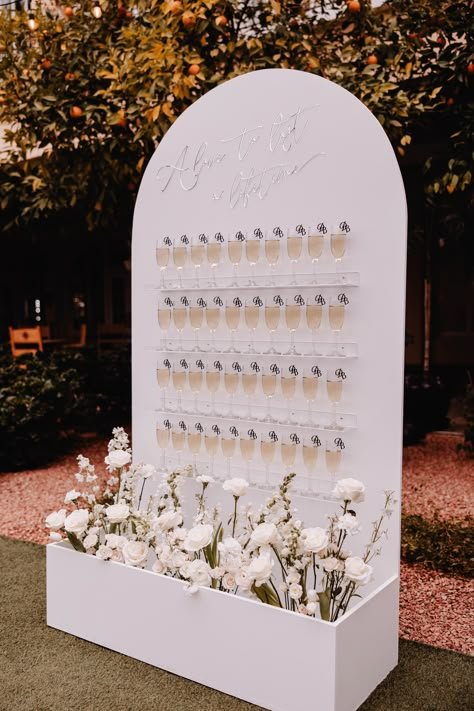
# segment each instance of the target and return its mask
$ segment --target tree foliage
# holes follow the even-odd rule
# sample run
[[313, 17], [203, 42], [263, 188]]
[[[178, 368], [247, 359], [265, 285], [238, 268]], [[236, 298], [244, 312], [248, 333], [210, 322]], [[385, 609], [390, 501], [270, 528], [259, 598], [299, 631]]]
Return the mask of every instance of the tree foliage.
[[[445, 145], [445, 153], [427, 164], [425, 191], [430, 199], [466, 199], [471, 182], [473, 107], [468, 95], [474, 81], [474, 67], [469, 48], [471, 15], [469, 1], [395, 0], [373, 9], [368, 0], [360, 0], [358, 12], [349, 10], [355, 4], [340, 0], [136, 0], [131, 10], [119, 0], [102, 1], [103, 17], [94, 19], [91, 1], [80, 0], [71, 11], [60, 7], [55, 15], [41, 15], [37, 31], [28, 31], [23, 14], [0, 14], [0, 122], [8, 125], [7, 137], [13, 148], [0, 165], [1, 203], [4, 229], [62, 213], [80, 215], [89, 229], [113, 227], [129, 216], [141, 174], [160, 139], [182, 111], [205, 92], [232, 77], [259, 68], [284, 67], [313, 72], [338, 83], [359, 97], [382, 123], [400, 158], [428, 141]], [[341, 130], [352, 131], [342, 123]]]

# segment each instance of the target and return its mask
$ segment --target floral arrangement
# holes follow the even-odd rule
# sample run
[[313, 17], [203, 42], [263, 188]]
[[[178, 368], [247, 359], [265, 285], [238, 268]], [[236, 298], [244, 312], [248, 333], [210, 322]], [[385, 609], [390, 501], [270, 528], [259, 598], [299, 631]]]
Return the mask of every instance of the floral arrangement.
[[115, 428], [105, 461], [110, 475], [105, 490], [101, 492], [93, 465], [82, 455], [78, 456], [79, 471], [75, 476], [79, 484], [92, 484], [91, 491], [70, 490], [64, 500], [70, 508], [53, 512], [46, 519], [51, 541], [59, 541], [66, 537], [75, 549], [89, 555], [153, 571], [182, 580], [188, 593], [194, 593], [202, 586], [234, 594], [244, 594], [271, 605], [333, 622], [346, 612], [352, 599], [373, 577], [372, 559], [381, 553], [381, 539], [388, 534], [383, 524], [390, 516], [396, 502], [393, 491], [386, 491], [384, 504], [379, 518], [373, 523], [370, 538], [361, 557], [352, 554], [346, 545], [361, 529], [354, 506], [364, 500], [365, 487], [362, 482], [349, 478], [337, 481], [332, 494], [340, 501], [341, 512], [326, 516], [327, 527], [306, 527], [296, 516], [289, 494], [294, 474], [287, 475], [274, 495], [258, 510], [241, 501], [250, 486], [245, 479], [233, 478], [224, 482], [222, 489], [233, 498], [233, 512], [226, 524], [222, 519], [220, 506], [209, 509], [206, 500], [206, 489], [215, 482], [211, 476], [196, 476], [201, 491], [196, 495], [196, 512], [190, 528], [184, 524], [181, 490], [184, 479], [192, 475], [192, 467], [186, 467], [164, 475], [154, 496], [150, 497], [145, 508], [141, 507], [145, 480], [156, 473], [153, 465], [132, 464], [128, 436], [122, 428]]

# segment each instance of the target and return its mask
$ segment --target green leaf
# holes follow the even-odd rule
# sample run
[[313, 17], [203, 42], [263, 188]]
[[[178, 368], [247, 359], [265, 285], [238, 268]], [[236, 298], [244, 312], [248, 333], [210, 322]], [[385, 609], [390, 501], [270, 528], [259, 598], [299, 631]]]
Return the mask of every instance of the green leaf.
[[321, 618], [326, 621], [330, 621], [330, 597], [327, 591], [317, 593], [319, 601]]
[[66, 531], [66, 534], [69, 541], [75, 550], [76, 550], [85, 554], [86, 550], [82, 543], [74, 533]]

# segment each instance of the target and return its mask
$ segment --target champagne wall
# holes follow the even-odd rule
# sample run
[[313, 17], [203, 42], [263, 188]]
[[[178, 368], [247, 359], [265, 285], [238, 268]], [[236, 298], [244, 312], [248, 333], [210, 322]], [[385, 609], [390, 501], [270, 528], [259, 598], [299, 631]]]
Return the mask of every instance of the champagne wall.
[[[140, 189], [135, 213], [133, 247], [133, 440], [135, 457], [166, 468], [190, 462], [200, 474], [211, 474], [218, 480], [244, 475], [258, 491], [277, 485], [285, 471], [296, 471], [295, 488], [307, 511], [329, 498], [335, 479], [348, 476], [363, 480], [368, 488], [366, 520], [375, 518], [384, 488], [400, 491], [406, 230], [406, 208], [402, 181], [393, 151], [379, 123], [358, 100], [335, 84], [309, 74], [288, 70], [263, 70], [234, 79], [207, 94], [184, 113], [167, 133], [149, 164]], [[397, 541], [394, 535], [387, 572], [397, 572]]]

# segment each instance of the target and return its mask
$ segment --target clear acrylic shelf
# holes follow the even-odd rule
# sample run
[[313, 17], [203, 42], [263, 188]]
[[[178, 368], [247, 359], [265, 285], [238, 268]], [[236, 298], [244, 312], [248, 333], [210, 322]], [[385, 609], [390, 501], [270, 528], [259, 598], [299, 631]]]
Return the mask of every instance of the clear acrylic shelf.
[[[241, 355], [260, 357], [269, 357], [273, 355], [294, 357], [295, 359], [303, 357], [324, 358], [358, 358], [358, 344], [354, 342], [338, 342], [334, 341], [328, 342], [296, 341], [295, 352], [291, 352], [291, 343], [282, 339], [278, 336], [273, 344], [270, 340], [253, 340], [245, 339], [236, 341], [237, 349], [229, 350], [229, 340], [213, 340], [209, 338], [199, 339], [196, 346], [196, 341], [191, 339], [180, 339], [176, 336], [172, 338], [168, 337], [160, 338], [156, 345], [146, 345], [144, 350], [154, 350], [158, 352], [164, 352], [168, 355], [174, 354], [193, 357], [200, 353], [233, 356], [237, 358]], [[274, 352], [269, 350], [273, 348]]]
[[188, 291], [214, 291], [225, 288], [235, 288], [239, 290], [257, 289], [273, 289], [282, 287], [289, 288], [314, 287], [312, 288], [348, 286], [356, 287], [360, 285], [360, 272], [354, 272], [342, 271], [340, 272], [328, 272], [315, 275], [311, 273], [302, 274], [298, 272], [298, 282], [294, 284], [294, 278], [292, 274], [258, 275], [254, 277], [248, 275], [240, 276], [238, 282], [234, 276], [221, 276], [217, 275], [213, 278], [202, 275], [198, 278], [194, 276], [183, 277], [179, 280], [179, 275], [165, 276], [162, 282], [150, 284], [145, 284], [145, 289], [168, 291], [174, 291], [182, 289]]

